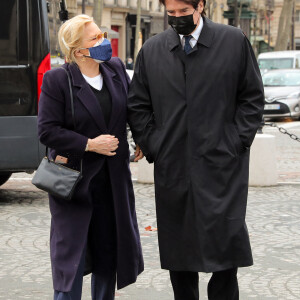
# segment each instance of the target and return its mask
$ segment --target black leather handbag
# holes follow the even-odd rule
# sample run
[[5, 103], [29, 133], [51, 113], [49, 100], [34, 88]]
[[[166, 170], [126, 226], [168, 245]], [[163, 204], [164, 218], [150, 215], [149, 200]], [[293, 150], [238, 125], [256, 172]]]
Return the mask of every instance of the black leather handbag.
[[[60, 198], [66, 200], [70, 201], [74, 192], [76, 186], [82, 177], [82, 158], [80, 164], [80, 171], [75, 170], [62, 165], [50, 159], [48, 153], [48, 147], [46, 147], [46, 156], [42, 160], [32, 180], [32, 184], [33, 184], [38, 188], [47, 192], [52, 195]], [[73, 95], [70, 76], [67, 70], [60, 68], [65, 71], [68, 77], [68, 81], [70, 90], [71, 106], [72, 116], [73, 120], [74, 130], [76, 129], [75, 123], [74, 110], [74, 104]]]

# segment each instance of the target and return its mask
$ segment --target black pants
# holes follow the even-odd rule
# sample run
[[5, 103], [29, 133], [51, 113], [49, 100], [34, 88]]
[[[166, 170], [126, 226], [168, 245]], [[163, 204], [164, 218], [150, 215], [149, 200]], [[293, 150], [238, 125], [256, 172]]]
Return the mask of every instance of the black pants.
[[[209, 300], [239, 300], [239, 291], [237, 277], [237, 268], [232, 269], [216, 272], [213, 273], [208, 285], [207, 291]], [[198, 284], [199, 280], [198, 272], [176, 271], [170, 271], [170, 277], [173, 288], [175, 300], [199, 300], [199, 288]]]

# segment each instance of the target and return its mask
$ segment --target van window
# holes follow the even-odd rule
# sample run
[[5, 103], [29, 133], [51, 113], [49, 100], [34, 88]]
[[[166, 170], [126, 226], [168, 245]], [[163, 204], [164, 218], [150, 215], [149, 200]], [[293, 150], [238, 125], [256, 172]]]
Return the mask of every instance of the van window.
[[0, 65], [9, 65], [28, 64], [28, 40], [27, 7], [27, 1], [10, 0], [8, 1], [0, 1], [0, 12], [6, 12], [1, 14], [0, 23]]
[[293, 68], [293, 58], [275, 58], [271, 59], [260, 59], [258, 60], [259, 68], [262, 69], [272, 70], [273, 69], [286, 69]]
[[18, 25], [17, 18], [17, 0], [12, 0], [8, 1], [0, 1], [0, 11], [6, 13], [1, 13], [0, 24], [0, 65], [14, 65], [18, 64], [17, 59], [17, 23]]

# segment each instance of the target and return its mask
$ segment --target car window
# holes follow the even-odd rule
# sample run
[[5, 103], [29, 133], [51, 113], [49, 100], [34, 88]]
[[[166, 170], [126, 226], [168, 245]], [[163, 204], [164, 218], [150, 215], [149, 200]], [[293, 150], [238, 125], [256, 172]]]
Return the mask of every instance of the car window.
[[265, 73], [262, 77], [264, 86], [300, 86], [300, 72], [268, 72], [270, 73]]
[[269, 70], [276, 69], [286, 69], [293, 68], [293, 58], [274, 58], [272, 59], [260, 59], [258, 60], [259, 68], [264, 70], [265, 69]]

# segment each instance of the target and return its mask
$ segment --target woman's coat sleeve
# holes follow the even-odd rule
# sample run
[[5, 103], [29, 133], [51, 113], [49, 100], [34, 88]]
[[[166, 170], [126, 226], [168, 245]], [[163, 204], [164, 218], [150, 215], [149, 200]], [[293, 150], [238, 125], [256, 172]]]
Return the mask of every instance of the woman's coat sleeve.
[[[41, 143], [49, 147], [58, 151], [73, 153], [79, 155], [83, 155], [84, 153], [88, 138], [72, 130], [66, 128], [65, 101], [70, 101], [69, 97], [65, 100], [64, 93], [62, 86], [58, 83], [59, 79], [57, 75], [51, 72], [46, 73], [43, 80], [42, 90], [39, 103], [38, 124], [38, 132]], [[66, 86], [64, 89], [69, 89], [69, 87], [66, 80]]]

